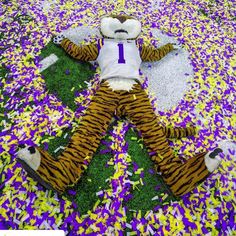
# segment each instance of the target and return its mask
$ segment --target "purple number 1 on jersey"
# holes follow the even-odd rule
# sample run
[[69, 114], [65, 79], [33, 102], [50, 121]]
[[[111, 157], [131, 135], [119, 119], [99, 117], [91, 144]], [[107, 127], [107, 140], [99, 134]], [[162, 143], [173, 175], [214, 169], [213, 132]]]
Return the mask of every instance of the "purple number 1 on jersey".
[[122, 43], [118, 43], [119, 52], [119, 56], [118, 63], [121, 64], [125, 64], [126, 63], [124, 57], [124, 48]]

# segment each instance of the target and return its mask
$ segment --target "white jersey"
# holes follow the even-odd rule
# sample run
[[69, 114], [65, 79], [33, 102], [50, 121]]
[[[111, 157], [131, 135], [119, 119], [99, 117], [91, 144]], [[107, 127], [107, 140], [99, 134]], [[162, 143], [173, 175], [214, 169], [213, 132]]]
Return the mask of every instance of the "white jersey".
[[97, 61], [101, 69], [101, 80], [106, 79], [114, 78], [118, 78], [139, 79], [140, 77], [139, 72], [141, 60], [138, 47], [136, 45], [135, 40], [122, 40], [104, 39], [103, 44], [99, 52], [98, 56]]

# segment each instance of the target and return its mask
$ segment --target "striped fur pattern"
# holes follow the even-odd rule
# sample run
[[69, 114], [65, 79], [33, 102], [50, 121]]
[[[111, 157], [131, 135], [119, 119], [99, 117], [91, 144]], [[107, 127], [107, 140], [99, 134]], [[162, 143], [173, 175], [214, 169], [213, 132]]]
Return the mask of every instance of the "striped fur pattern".
[[151, 46], [146, 46], [138, 45], [140, 52], [140, 54], [142, 61], [147, 62], [152, 62], [160, 60], [170, 52], [174, 50], [173, 45], [170, 43], [167, 44], [159, 48], [155, 48]]
[[72, 57], [78, 60], [85, 61], [92, 61], [96, 60], [97, 57], [99, 52], [98, 47], [99, 46], [95, 43], [93, 43], [86, 45], [77, 45], [73, 43], [73, 42], [66, 38], [62, 41], [61, 45], [68, 54]]
[[174, 139], [178, 139], [186, 137], [192, 136], [196, 134], [196, 131], [195, 127], [192, 126], [184, 128], [180, 127], [175, 127], [165, 126], [167, 127], [163, 127], [163, 131], [165, 134], [166, 138]]
[[[81, 45], [79, 46], [75, 44], [71, 41], [66, 38], [62, 41], [61, 45], [68, 54], [72, 57], [79, 60], [86, 61], [93, 61], [97, 59], [99, 53], [99, 49], [102, 47], [103, 43], [103, 39], [99, 39], [97, 43], [91, 43], [87, 45]], [[137, 43], [137, 47], [139, 48], [140, 54], [142, 61], [151, 61], [149, 62], [157, 61], [161, 59], [174, 49], [172, 44], [169, 43], [159, 48], [153, 48], [155, 47], [141, 45]]]
[[199, 154], [183, 163], [180, 160], [173, 152], [169, 145], [166, 137], [171, 138], [179, 138], [196, 133], [194, 127], [185, 128], [179, 128], [163, 127], [159, 125], [159, 121], [151, 106], [148, 96], [138, 83], [135, 85], [133, 90], [128, 92], [123, 90], [112, 91], [108, 86], [108, 82], [104, 81], [100, 85], [100, 87], [93, 98], [78, 128], [73, 135], [68, 146], [56, 161], [45, 151], [38, 149], [42, 155], [40, 168], [35, 172], [46, 182], [51, 184], [51, 186], [59, 192], [63, 192], [67, 187], [77, 182], [85, 169], [92, 159], [93, 154], [96, 150], [111, 121], [115, 113], [118, 116], [124, 116], [131, 122], [132, 122], [141, 133], [145, 144], [149, 152], [152, 153], [151, 158], [153, 160], [157, 170], [161, 172], [165, 181], [175, 195], [180, 196], [192, 190], [197, 184], [205, 179], [209, 174], [204, 162], [205, 153]]

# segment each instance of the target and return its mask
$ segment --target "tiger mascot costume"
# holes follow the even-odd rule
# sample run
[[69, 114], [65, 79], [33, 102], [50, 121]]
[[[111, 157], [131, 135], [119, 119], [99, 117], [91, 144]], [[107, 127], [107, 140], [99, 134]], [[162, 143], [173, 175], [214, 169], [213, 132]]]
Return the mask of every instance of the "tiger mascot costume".
[[138, 44], [136, 40], [141, 31], [141, 24], [136, 18], [125, 15], [110, 15], [102, 17], [100, 30], [103, 37], [98, 39], [97, 43], [92, 43], [85, 45], [78, 46], [62, 35], [59, 35], [54, 38], [54, 42], [64, 48], [67, 53], [74, 58], [83, 61], [97, 61], [101, 69], [100, 84], [98, 89], [92, 99], [78, 127], [73, 134], [70, 141], [64, 151], [55, 159], [42, 149], [30, 146], [21, 145], [17, 155], [17, 159], [22, 165], [30, 176], [47, 188], [56, 191], [61, 194], [65, 191], [68, 186], [72, 186], [80, 179], [81, 175], [87, 167], [91, 160], [114, 115], [121, 117], [125, 116], [137, 129], [141, 134], [148, 151], [152, 153], [151, 158], [154, 163], [156, 170], [161, 173], [164, 180], [175, 196], [181, 196], [192, 190], [205, 179], [219, 166], [221, 149], [217, 148], [213, 151], [209, 153], [205, 152], [197, 154], [183, 163], [174, 153], [167, 140], [169, 138], [180, 138], [189, 136], [195, 134], [195, 127], [179, 128], [181, 127], [172, 128], [160, 126], [158, 117], [154, 112], [147, 94], [141, 87], [140, 82], [139, 68], [142, 61], [147, 61], [151, 62], [159, 60], [176, 48], [170, 43], [158, 48]]

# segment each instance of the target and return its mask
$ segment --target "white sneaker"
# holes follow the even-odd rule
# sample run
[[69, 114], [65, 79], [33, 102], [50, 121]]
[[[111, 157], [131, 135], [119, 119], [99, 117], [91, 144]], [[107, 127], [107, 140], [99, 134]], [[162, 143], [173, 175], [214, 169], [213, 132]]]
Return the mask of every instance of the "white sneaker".
[[35, 147], [31, 146], [20, 145], [19, 147], [21, 148], [17, 153], [17, 157], [22, 160], [26, 162], [27, 165], [35, 171], [39, 168], [41, 160], [41, 156], [39, 152]]
[[219, 154], [223, 152], [223, 150], [219, 148], [214, 149], [212, 152], [206, 154], [205, 158], [204, 156], [205, 162], [205, 163], [209, 172], [213, 172], [216, 168], [217, 169], [221, 162], [221, 158], [220, 158]]

